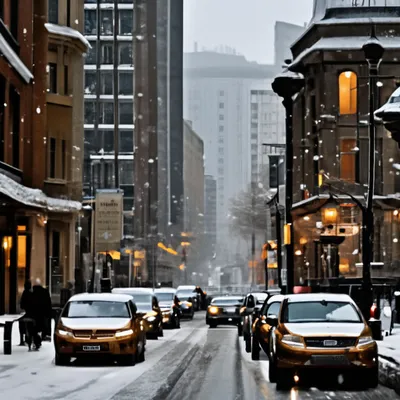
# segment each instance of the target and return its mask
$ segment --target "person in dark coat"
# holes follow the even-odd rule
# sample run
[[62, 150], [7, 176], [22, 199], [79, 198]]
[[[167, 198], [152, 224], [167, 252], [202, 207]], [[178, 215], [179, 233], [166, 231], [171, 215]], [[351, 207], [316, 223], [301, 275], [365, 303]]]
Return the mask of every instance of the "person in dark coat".
[[[32, 294], [32, 286], [30, 281], [26, 281], [24, 285], [24, 290], [21, 297], [20, 302], [20, 308], [25, 311], [25, 313], [24, 317], [26, 317], [27, 310], [29, 307], [30, 302], [30, 298]], [[20, 346], [24, 346], [26, 342], [26, 331], [25, 322], [24, 318], [23, 318], [19, 320]]]
[[41, 280], [37, 279], [32, 289], [33, 299], [33, 304], [35, 319], [37, 327], [37, 331], [41, 333], [42, 338], [40, 339], [45, 340], [48, 334], [49, 330], [49, 326], [51, 323], [51, 319], [52, 307], [50, 294], [48, 290], [41, 285]]

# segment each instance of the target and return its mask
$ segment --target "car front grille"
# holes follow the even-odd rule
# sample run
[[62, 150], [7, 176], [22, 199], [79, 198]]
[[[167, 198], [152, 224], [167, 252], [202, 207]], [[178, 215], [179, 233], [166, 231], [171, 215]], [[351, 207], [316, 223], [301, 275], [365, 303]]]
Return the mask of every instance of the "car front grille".
[[76, 330], [73, 333], [76, 338], [83, 339], [102, 339], [113, 338], [115, 334], [115, 331], [105, 330]]
[[357, 338], [341, 337], [314, 337], [312, 338], [304, 338], [307, 347], [318, 348], [342, 348], [355, 347], [357, 340]]
[[77, 338], [90, 338], [92, 334], [92, 331], [90, 330], [75, 330], [74, 332], [73, 330], [73, 335]]

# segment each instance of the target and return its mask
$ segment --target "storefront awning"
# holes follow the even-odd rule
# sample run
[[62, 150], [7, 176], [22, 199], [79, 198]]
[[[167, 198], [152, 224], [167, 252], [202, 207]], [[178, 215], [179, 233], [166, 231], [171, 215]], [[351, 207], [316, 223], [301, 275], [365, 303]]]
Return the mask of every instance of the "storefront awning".
[[[362, 196], [351, 196], [342, 194], [338, 195], [324, 194], [320, 195], [311, 197], [307, 199], [294, 204], [292, 207], [292, 214], [294, 219], [299, 218], [309, 214], [312, 214], [317, 212], [325, 205], [329, 203], [334, 203], [339, 204], [344, 202], [349, 203], [355, 203], [354, 199], [365, 205], [365, 198]], [[385, 210], [391, 210], [400, 209], [400, 197], [393, 195], [384, 196], [376, 195], [373, 198], [375, 207]]]
[[21, 185], [5, 175], [0, 173], [0, 193], [21, 204], [31, 207], [38, 208], [51, 212], [68, 213], [80, 211], [82, 207], [81, 203], [76, 201], [66, 200], [48, 197], [44, 192], [38, 189], [34, 189]]

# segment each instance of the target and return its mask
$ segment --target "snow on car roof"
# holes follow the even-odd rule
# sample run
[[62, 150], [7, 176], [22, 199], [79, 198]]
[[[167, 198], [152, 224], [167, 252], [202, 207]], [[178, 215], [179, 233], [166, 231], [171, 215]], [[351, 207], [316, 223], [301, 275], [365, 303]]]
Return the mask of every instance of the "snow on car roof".
[[79, 294], [72, 296], [69, 300], [69, 302], [76, 301], [104, 301], [123, 302], [127, 302], [132, 300], [132, 297], [128, 295], [121, 294], [105, 293], [81, 293], [83, 294]]
[[333, 301], [344, 302], [355, 303], [350, 296], [345, 294], [325, 293], [305, 293], [303, 294], [292, 294], [284, 296], [291, 302], [300, 302], [321, 301], [325, 300], [328, 301]]

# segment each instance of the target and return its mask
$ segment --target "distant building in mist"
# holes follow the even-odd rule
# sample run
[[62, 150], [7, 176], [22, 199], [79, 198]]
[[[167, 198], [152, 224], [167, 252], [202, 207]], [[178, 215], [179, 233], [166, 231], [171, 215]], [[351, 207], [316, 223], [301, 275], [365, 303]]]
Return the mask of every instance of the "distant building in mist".
[[217, 236], [217, 182], [215, 178], [210, 175], [206, 175], [205, 178], [204, 210], [205, 230], [205, 235], [207, 239], [207, 249], [210, 253], [206, 256], [210, 256], [215, 251]]
[[301, 26], [281, 21], [276, 21], [275, 26], [275, 65], [279, 66], [283, 65], [285, 59], [292, 59], [291, 49], [290, 51], [291, 46], [302, 34], [305, 30], [307, 26]]
[[229, 249], [229, 222], [228, 217], [231, 199], [235, 197], [240, 191], [248, 188], [251, 177], [250, 138], [250, 97], [252, 88], [269, 88], [272, 77], [280, 70], [274, 65], [263, 65], [247, 61], [243, 56], [210, 52], [196, 52], [184, 54], [184, 117], [193, 121], [193, 127], [201, 136], [204, 142], [206, 158], [205, 163], [206, 174], [214, 176], [217, 180], [218, 191], [217, 202], [218, 245], [219, 253], [226, 261], [231, 253]]

